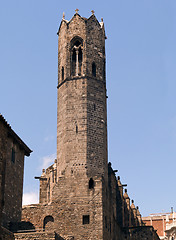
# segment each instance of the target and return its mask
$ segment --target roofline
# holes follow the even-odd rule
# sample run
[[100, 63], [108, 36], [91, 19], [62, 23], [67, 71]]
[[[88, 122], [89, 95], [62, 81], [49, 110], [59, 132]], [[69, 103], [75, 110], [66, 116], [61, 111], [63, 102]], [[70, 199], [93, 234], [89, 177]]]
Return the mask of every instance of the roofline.
[[95, 18], [97, 21], [101, 29], [104, 28], [104, 24], [103, 27], [101, 25], [97, 18], [96, 18], [95, 14], [93, 14], [89, 17], [88, 18], [82, 17], [79, 13], [75, 13], [71, 19], [69, 21], [64, 18], [62, 18], [59, 28], [57, 32], [57, 35], [59, 35], [60, 27], [61, 29], [62, 22], [64, 22], [68, 25], [69, 25], [71, 21], [72, 21], [75, 16], [79, 16], [85, 23], [91, 19], [93, 17], [95, 17]]
[[13, 130], [10, 125], [5, 119], [1, 113], [0, 115], [0, 120], [5, 126], [8, 130], [8, 136], [13, 138], [20, 146], [25, 152], [26, 157], [27, 156], [30, 156], [30, 154], [32, 151], [22, 140]]

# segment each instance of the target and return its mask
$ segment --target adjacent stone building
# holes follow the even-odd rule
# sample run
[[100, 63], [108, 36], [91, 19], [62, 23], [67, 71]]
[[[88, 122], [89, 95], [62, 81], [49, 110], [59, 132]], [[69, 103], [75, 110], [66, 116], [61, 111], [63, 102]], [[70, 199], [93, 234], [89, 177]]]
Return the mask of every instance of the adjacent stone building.
[[2, 115], [0, 113], [0, 239], [13, 239], [12, 233], [6, 230], [11, 228], [11, 224], [21, 221], [22, 198], [23, 186], [23, 180], [24, 160], [24, 156], [30, 156], [31, 150], [27, 146], [12, 129]]

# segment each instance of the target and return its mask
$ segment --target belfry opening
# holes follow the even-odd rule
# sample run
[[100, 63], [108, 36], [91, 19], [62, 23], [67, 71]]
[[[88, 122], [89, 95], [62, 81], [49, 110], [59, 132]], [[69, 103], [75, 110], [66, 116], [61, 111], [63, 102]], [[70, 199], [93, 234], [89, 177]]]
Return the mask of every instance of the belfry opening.
[[74, 37], [76, 38], [72, 39], [71, 44], [71, 76], [81, 76], [82, 74], [82, 68], [83, 52], [83, 40], [79, 37]]

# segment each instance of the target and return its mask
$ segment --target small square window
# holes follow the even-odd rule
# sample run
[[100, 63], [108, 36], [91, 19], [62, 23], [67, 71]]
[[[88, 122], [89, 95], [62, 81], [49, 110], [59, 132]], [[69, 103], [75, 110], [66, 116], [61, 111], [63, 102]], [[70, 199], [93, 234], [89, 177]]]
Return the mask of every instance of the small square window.
[[90, 216], [88, 215], [83, 215], [83, 226], [85, 224], [89, 224], [90, 222]]

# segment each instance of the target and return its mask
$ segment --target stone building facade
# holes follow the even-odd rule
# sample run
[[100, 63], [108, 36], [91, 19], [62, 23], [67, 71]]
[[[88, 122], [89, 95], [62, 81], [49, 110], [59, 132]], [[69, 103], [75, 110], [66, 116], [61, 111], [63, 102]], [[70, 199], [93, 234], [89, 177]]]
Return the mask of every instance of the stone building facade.
[[40, 197], [39, 204], [35, 204], [23, 207], [22, 214], [22, 221], [18, 227], [18, 231], [15, 235], [15, 239], [22, 240], [35, 239], [39, 240], [44, 239], [51, 239], [80, 240], [85, 239], [94, 240], [132, 240], [147, 239], [152, 240], [159, 239], [153, 227], [144, 227], [142, 219], [139, 210], [130, 199], [120, 180], [120, 177], [116, 178], [115, 171], [108, 162], [107, 153], [107, 118], [106, 71], [105, 40], [106, 38], [103, 19], [99, 23], [92, 10], [92, 15], [88, 18], [81, 17], [77, 11], [70, 21], [65, 20], [64, 15], [61, 22], [58, 33], [58, 84], [57, 89], [58, 93], [57, 124], [57, 158], [53, 165], [43, 170], [42, 175], [37, 177], [40, 181]]
[[23, 182], [24, 158], [24, 156], [30, 156], [31, 151], [26, 145], [12, 129], [0, 113], [0, 239], [13, 239], [12, 233], [7, 230], [11, 228], [11, 224], [21, 221], [22, 200]]

